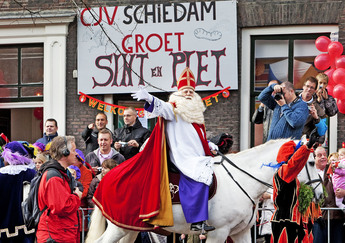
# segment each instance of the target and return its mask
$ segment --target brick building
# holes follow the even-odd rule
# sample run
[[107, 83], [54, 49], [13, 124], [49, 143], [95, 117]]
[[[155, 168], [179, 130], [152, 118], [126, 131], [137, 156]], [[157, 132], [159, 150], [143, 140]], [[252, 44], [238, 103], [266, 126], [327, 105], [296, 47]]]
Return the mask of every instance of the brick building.
[[[56, 1], [34, 0], [9, 0], [1, 2], [0, 19], [0, 69], [4, 70], [3, 80], [8, 83], [0, 82], [0, 91], [7, 89], [0, 98], [0, 130], [14, 140], [26, 140], [33, 142], [43, 134], [39, 128], [41, 121], [51, 117], [57, 118], [59, 125], [59, 134], [75, 135], [78, 148], [85, 149], [81, 136], [82, 130], [92, 121], [99, 110], [90, 108], [88, 102], [80, 102], [78, 92], [78, 40], [77, 35], [79, 8], [107, 6], [115, 6], [115, 1], [78, 1], [62, 0]], [[316, 55], [313, 44], [316, 38], [321, 35], [338, 36], [341, 43], [345, 44], [344, 33], [345, 15], [343, 1], [330, 0], [322, 2], [309, 0], [299, 1], [261, 1], [241, 0], [236, 3], [237, 19], [237, 54], [238, 88], [230, 90], [229, 98], [219, 98], [218, 102], [209, 107], [205, 114], [207, 131], [213, 134], [228, 132], [234, 136], [233, 150], [238, 151], [252, 146], [260, 140], [261, 127], [255, 127], [249, 121], [257, 103], [256, 98], [267, 81], [267, 75], [278, 63], [284, 66], [283, 81], [285, 77], [301, 88], [300, 83], [303, 78], [301, 74], [297, 79], [296, 69], [309, 69]], [[329, 120], [328, 144], [330, 151], [335, 151], [345, 139], [345, 122], [344, 115], [340, 113]], [[91, 97], [113, 104], [120, 104], [124, 101], [132, 101], [129, 93], [119, 94], [96, 94]], [[116, 128], [119, 124], [117, 115], [108, 114], [110, 130]], [[117, 5], [122, 6], [144, 3], [141, 1], [116, 1]], [[215, 91], [202, 91], [198, 93], [203, 97], [212, 95]], [[166, 100], [168, 95], [164, 92], [154, 94]], [[165, 1], [148, 1], [158, 5]], [[39, 107], [43, 107], [43, 118], [41, 111]], [[8, 73], [9, 69], [16, 71]]]

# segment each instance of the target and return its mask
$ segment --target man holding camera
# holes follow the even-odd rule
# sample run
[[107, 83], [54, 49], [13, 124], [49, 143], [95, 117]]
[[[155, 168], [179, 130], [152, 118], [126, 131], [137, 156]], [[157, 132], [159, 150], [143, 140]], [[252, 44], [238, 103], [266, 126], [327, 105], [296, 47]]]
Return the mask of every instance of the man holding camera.
[[147, 129], [143, 127], [137, 116], [137, 113], [134, 107], [127, 107], [124, 111], [123, 117], [124, 121], [124, 125], [122, 128], [118, 128], [114, 131], [115, 137], [115, 141], [114, 148], [118, 151], [124, 156], [126, 160], [132, 157], [138, 153], [140, 148], [144, 143], [150, 136], [151, 132]]
[[273, 115], [267, 141], [273, 139], [285, 138], [300, 139], [302, 135], [302, 131], [309, 114], [308, 105], [296, 96], [294, 88], [292, 83], [288, 81], [284, 81], [281, 85], [277, 84], [273, 84], [267, 87], [262, 91], [258, 97], [259, 100], [270, 109], [273, 110]]

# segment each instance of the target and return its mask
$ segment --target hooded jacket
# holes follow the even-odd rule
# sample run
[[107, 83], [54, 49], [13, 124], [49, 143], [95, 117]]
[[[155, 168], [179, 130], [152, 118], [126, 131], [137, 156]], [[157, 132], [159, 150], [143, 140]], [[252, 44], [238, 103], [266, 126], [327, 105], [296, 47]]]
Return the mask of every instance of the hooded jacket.
[[44, 211], [40, 218], [36, 235], [38, 243], [46, 242], [49, 237], [58, 242], [74, 243], [77, 242], [78, 226], [78, 217], [77, 212], [80, 205], [80, 200], [78, 195], [72, 193], [72, 189], [75, 182], [70, 175], [67, 174], [67, 170], [63, 167], [55, 160], [50, 160], [41, 166], [40, 170], [43, 174], [40, 184], [38, 194], [38, 201], [40, 210], [43, 210], [46, 205], [48, 209]]
[[46, 135], [46, 133], [44, 133], [42, 138], [38, 139], [36, 142], [36, 143], [38, 142], [43, 144], [46, 145], [50, 142], [56, 137], [58, 136], [58, 133], [57, 133], [53, 135]]
[[[98, 159], [99, 148], [91, 152], [86, 155], [85, 160], [93, 167], [100, 167], [101, 165], [99, 158]], [[123, 155], [122, 155], [117, 151], [113, 148], [111, 148], [111, 149], [113, 153], [111, 159], [113, 159], [119, 164], [126, 160], [125, 159]]]

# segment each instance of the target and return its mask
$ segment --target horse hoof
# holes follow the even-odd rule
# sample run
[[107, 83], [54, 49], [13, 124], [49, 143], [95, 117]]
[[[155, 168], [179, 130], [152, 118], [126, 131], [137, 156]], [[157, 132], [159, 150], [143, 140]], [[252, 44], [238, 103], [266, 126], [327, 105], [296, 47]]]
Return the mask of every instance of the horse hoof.
[[202, 234], [200, 235], [199, 236], [200, 241], [201, 240], [205, 240], [206, 239], [206, 235]]

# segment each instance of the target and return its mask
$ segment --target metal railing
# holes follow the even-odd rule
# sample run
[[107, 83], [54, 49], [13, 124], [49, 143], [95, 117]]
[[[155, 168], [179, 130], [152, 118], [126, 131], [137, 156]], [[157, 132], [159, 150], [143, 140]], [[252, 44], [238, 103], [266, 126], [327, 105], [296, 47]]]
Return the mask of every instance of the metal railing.
[[[85, 229], [85, 219], [90, 217], [90, 212], [94, 209], [92, 208], [79, 208], [79, 212], [81, 215], [81, 229], [82, 229], [81, 233], [81, 237], [80, 242], [83, 243], [85, 242], [85, 237], [86, 237], [84, 229]], [[338, 208], [321, 208], [322, 211], [327, 211], [327, 242], [330, 243], [330, 211], [334, 210], [338, 210], [342, 211], [342, 209]], [[257, 233], [257, 229], [256, 227], [252, 227], [254, 228], [254, 240], [253, 238], [252, 242], [257, 242], [257, 236], [256, 238]], [[274, 208], [258, 208], [259, 211], [274, 211]], [[86, 214], [83, 212], [85, 211], [89, 212]]]
[[[327, 241], [328, 243], [332, 242], [330, 240], [331, 235], [330, 234], [330, 211], [334, 210], [338, 210], [343, 211], [342, 209], [338, 208], [321, 208], [322, 211], [327, 211]], [[252, 242], [257, 242], [257, 227], [253, 227], [254, 229], [254, 238]], [[258, 208], [259, 211], [270, 211], [274, 212], [274, 208]]]

